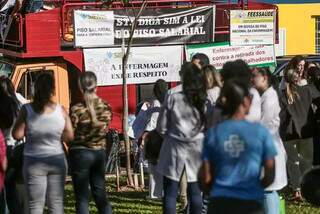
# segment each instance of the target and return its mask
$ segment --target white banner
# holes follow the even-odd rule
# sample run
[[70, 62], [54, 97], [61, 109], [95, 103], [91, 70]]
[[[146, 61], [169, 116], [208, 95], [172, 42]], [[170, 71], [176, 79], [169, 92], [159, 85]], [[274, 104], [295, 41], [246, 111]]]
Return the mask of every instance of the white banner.
[[74, 10], [74, 24], [75, 46], [78, 47], [98, 47], [110, 45], [114, 45], [114, 16], [113, 11], [90, 11]]
[[247, 45], [273, 44], [275, 43], [275, 18], [276, 12], [273, 10], [230, 10], [230, 42], [232, 46]]
[[[136, 84], [153, 83], [159, 79], [163, 79], [168, 82], [173, 82], [180, 81], [179, 71], [181, 67], [183, 55], [183, 46], [156, 46], [152, 47], [132, 47], [130, 53], [127, 66], [127, 84]], [[84, 53], [85, 67], [86, 71], [92, 71], [97, 75], [98, 81], [98, 85], [122, 85], [122, 52], [121, 48], [103, 48], [99, 49], [84, 49]]]
[[227, 43], [215, 43], [217, 44], [192, 45], [186, 46], [186, 56], [188, 61], [190, 61], [193, 55], [197, 53], [203, 53], [207, 55], [210, 59], [210, 63], [218, 69], [222, 68], [224, 63], [228, 61], [233, 61], [239, 59], [246, 61], [250, 66], [268, 66], [275, 65], [275, 60], [276, 62], [274, 47], [273, 45], [267, 45], [245, 46], [236, 46], [238, 47], [231, 46]]

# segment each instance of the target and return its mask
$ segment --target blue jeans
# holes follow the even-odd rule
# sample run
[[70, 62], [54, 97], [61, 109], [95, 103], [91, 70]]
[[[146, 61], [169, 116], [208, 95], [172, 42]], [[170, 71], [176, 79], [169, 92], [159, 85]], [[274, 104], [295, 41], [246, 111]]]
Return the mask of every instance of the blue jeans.
[[267, 191], [269, 192], [264, 192], [264, 208], [265, 214], [279, 214], [280, 208], [280, 199], [278, 193], [275, 191]]
[[[163, 201], [163, 213], [166, 214], [176, 214], [176, 200], [178, 195], [179, 183], [179, 182], [170, 179], [164, 176], [163, 181], [164, 196]], [[191, 214], [201, 214], [202, 210], [202, 199], [201, 192], [200, 190], [197, 182], [189, 182], [187, 186], [187, 192], [188, 202], [190, 213]]]
[[50, 214], [63, 214], [64, 212], [63, 197], [64, 199], [64, 190], [65, 180], [67, 168], [65, 156], [66, 155], [62, 154], [58, 155], [40, 158], [41, 157], [34, 157], [24, 156], [23, 171], [24, 179], [27, 191], [29, 204], [29, 208], [30, 214], [42, 214], [44, 211], [44, 207], [46, 203]]
[[76, 205], [76, 214], [89, 214], [89, 184], [91, 189], [93, 198], [96, 204], [99, 214], [111, 214], [112, 212], [110, 203], [107, 198], [105, 179], [106, 154], [104, 150], [78, 149], [71, 149], [69, 154], [70, 160], [70, 165], [73, 184], [75, 193]]

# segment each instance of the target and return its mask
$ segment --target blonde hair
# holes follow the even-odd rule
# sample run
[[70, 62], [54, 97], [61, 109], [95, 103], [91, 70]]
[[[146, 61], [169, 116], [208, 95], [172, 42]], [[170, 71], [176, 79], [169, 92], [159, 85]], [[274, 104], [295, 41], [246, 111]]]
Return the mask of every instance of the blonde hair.
[[208, 65], [204, 67], [203, 70], [205, 74], [206, 82], [206, 88], [209, 89], [213, 88], [213, 87], [217, 86], [221, 88], [222, 86], [221, 76], [219, 72], [215, 69], [215, 67], [211, 65]]
[[98, 121], [96, 113], [94, 106], [94, 101], [96, 98], [97, 97], [95, 91], [96, 91], [97, 83], [97, 79], [96, 75], [92, 72], [88, 71], [89, 72], [84, 72], [80, 77], [79, 81], [80, 89], [82, 90], [84, 98], [85, 103], [87, 108], [88, 108], [92, 123], [93, 126], [95, 127], [99, 127], [104, 125], [105, 124], [99, 121]]
[[292, 104], [295, 103], [296, 100], [299, 99], [299, 95], [297, 92], [297, 86], [295, 82], [295, 79], [298, 74], [297, 70], [296, 69], [292, 69], [288, 68], [290, 69], [286, 69], [284, 75], [284, 79], [287, 84], [286, 85], [285, 91], [287, 99], [288, 104]]

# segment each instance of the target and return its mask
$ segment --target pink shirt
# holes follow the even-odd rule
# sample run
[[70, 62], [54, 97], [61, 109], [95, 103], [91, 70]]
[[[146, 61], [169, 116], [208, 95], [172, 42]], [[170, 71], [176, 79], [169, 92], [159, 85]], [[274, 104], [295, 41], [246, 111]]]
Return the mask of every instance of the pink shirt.
[[[1, 131], [0, 132], [0, 164], [1, 166], [6, 157], [6, 148], [5, 139]], [[0, 165], [0, 192], [2, 191], [4, 184], [4, 180], [5, 172]]]

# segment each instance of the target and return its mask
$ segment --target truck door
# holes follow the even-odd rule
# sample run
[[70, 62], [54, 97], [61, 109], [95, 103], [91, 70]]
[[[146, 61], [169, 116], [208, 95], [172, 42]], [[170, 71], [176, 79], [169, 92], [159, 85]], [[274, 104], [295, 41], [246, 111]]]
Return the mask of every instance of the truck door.
[[22, 96], [28, 103], [32, 100], [34, 93], [34, 84], [37, 78], [41, 73], [46, 72], [50, 73], [54, 76], [55, 80], [55, 90], [54, 101], [59, 103], [69, 110], [69, 97], [68, 80], [68, 76], [67, 71], [63, 67], [63, 63], [62, 65], [56, 64], [58, 65], [25, 65], [17, 66], [16, 72], [14, 74], [12, 78], [13, 83], [18, 94], [22, 95]]

